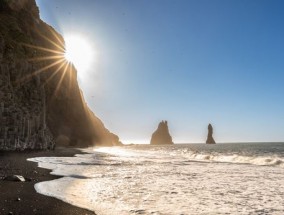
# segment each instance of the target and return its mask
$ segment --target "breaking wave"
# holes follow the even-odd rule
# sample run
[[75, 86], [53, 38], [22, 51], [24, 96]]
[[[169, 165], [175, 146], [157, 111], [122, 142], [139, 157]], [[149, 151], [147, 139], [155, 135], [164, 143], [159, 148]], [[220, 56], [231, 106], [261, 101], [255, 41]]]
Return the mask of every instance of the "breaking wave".
[[51, 174], [64, 177], [54, 180], [38, 183], [34, 186], [38, 193], [57, 198], [73, 205], [91, 210], [100, 215], [135, 215], [139, 214], [146, 215], [151, 214], [155, 215], [206, 214], [214, 214], [218, 215], [229, 214], [238, 214], [242, 215], [255, 214], [270, 214], [277, 215], [284, 214], [283, 196], [284, 190], [283, 184], [284, 172], [283, 164], [284, 158], [284, 144], [219, 144], [212, 146], [197, 144], [189, 144], [187, 145], [161, 146], [131, 146], [98, 148], [85, 150], [89, 154], [79, 154], [74, 157], [45, 157], [28, 159], [31, 161], [38, 162], [40, 167], [52, 170]]
[[184, 156], [190, 160], [199, 161], [204, 161], [209, 162], [207, 161], [215, 162], [234, 163], [247, 164], [260, 165], [279, 166], [284, 167], [284, 158], [277, 157], [273, 156], [244, 156], [235, 154], [231, 155], [220, 155], [197, 153], [194, 152], [190, 153], [190, 152]]

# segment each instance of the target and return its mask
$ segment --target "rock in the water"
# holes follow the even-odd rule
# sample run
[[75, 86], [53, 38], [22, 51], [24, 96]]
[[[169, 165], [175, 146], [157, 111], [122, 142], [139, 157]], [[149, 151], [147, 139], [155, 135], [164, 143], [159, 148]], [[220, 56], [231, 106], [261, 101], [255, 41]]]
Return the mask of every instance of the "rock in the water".
[[10, 175], [12, 176], [8, 176], [4, 178], [5, 181], [9, 181], [20, 182], [25, 182], [26, 181], [24, 177], [20, 175]]
[[169, 132], [167, 121], [163, 121], [159, 123], [159, 125], [157, 129], [152, 135], [150, 144], [153, 145], [171, 144], [173, 144], [172, 138]]
[[209, 124], [208, 127], [208, 133], [207, 137], [206, 144], [215, 144], [216, 143], [213, 137], [213, 128], [211, 124]]
[[[0, 0], [0, 123], [0, 150], [51, 149], [55, 148], [55, 143], [59, 143], [63, 139], [69, 145], [75, 145], [81, 147], [90, 146], [95, 144], [110, 145], [116, 145], [120, 144], [119, 137], [107, 130], [100, 119], [94, 115], [87, 105], [77, 82], [77, 72], [75, 67], [67, 62], [64, 57], [65, 47], [63, 37], [50, 26], [41, 20], [39, 15], [39, 11], [35, 0]], [[59, 54], [56, 56], [52, 56], [50, 52]]]

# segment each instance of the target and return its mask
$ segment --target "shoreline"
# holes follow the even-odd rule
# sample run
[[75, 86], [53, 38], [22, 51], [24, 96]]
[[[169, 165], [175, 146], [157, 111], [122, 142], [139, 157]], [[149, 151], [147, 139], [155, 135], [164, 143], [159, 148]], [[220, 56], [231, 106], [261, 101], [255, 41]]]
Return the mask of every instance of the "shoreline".
[[[51, 170], [39, 168], [37, 163], [26, 160], [29, 158], [38, 157], [72, 157], [76, 154], [83, 153], [75, 148], [59, 148], [52, 151], [32, 151], [12, 152], [0, 151], [0, 215], [12, 214], [15, 215], [29, 215], [33, 214], [48, 215], [62, 215], [66, 214], [71, 215], [95, 215], [95, 213], [91, 211], [73, 206], [58, 199], [37, 193], [34, 187], [35, 184], [42, 181], [48, 181], [60, 178], [59, 176], [50, 175]], [[32, 180], [23, 182], [18, 182], [4, 181], [3, 178], [10, 175], [21, 175]]]

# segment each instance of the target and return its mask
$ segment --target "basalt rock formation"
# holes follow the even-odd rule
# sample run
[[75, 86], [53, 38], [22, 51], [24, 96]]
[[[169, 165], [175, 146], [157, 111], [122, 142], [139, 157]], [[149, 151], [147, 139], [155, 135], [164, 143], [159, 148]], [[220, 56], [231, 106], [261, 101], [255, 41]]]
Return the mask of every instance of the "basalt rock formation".
[[55, 143], [63, 139], [70, 145], [82, 147], [89, 146], [96, 144], [107, 145], [116, 145], [120, 144], [118, 136], [111, 133], [106, 129], [101, 121], [91, 111], [86, 104], [77, 82], [77, 72], [73, 65], [67, 62], [64, 57], [64, 41], [61, 35], [56, 32], [53, 28], [42, 21], [39, 16], [39, 10], [34, 0], [0, 0], [0, 150], [48, 149], [54, 149]]
[[157, 129], [152, 135], [150, 143], [152, 145], [172, 144], [173, 144], [172, 138], [169, 132], [167, 121], [163, 121], [161, 122], [160, 122]]
[[211, 124], [209, 124], [208, 127], [208, 133], [207, 137], [206, 144], [215, 144], [216, 143], [213, 137], [213, 128]]

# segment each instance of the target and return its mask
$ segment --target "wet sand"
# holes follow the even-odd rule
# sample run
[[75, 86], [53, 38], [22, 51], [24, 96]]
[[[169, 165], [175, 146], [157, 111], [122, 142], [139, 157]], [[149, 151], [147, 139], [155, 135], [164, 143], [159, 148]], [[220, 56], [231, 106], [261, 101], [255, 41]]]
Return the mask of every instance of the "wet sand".
[[[0, 215], [12, 214], [15, 215], [30, 215], [34, 214], [41, 215], [92, 215], [96, 213], [76, 207], [75, 207], [60, 200], [39, 194], [35, 191], [34, 187], [35, 183], [60, 178], [56, 176], [50, 175], [50, 170], [43, 169], [37, 167], [37, 163], [27, 161], [27, 158], [38, 157], [46, 157], [50, 156], [55, 157], [69, 157], [81, 152], [74, 149], [67, 149], [61, 148], [54, 151], [36, 152], [31, 151], [23, 152], [0, 152]], [[4, 181], [3, 178], [10, 175], [20, 175], [30, 179], [30, 181], [24, 182], [18, 182]]]

